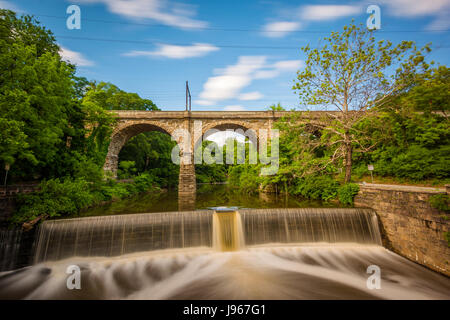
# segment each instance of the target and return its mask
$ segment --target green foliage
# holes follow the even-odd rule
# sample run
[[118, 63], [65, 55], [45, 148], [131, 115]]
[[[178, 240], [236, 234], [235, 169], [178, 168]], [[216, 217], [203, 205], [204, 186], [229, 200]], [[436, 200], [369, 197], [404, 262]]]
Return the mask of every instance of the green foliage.
[[[407, 92], [401, 95], [401, 103], [396, 100], [390, 105], [381, 107], [377, 115], [362, 125], [370, 129], [373, 137], [373, 142], [378, 141], [377, 146], [368, 152], [356, 152], [354, 156], [356, 160], [356, 172], [360, 175], [367, 173], [366, 167], [368, 163], [372, 163], [376, 166], [373, 174], [408, 179], [417, 181], [427, 179], [439, 179], [444, 180], [450, 176], [450, 159], [448, 155], [450, 151], [450, 128], [447, 118], [437, 112], [416, 112], [416, 95]], [[442, 92], [437, 89], [435, 99], [441, 101], [438, 106], [448, 110], [448, 101], [446, 106], [441, 100]], [[415, 86], [414, 88], [429, 87], [429, 80]], [[428, 77], [439, 77], [434, 70]], [[378, 122], [384, 124], [377, 127], [373, 124]], [[423, 74], [417, 77], [424, 78]], [[428, 107], [431, 109], [436, 107]]]
[[338, 191], [338, 195], [339, 201], [343, 204], [349, 205], [353, 205], [353, 201], [355, 196], [358, 194], [359, 190], [359, 185], [354, 183], [349, 183], [339, 187]]
[[134, 161], [136, 170], [135, 172], [131, 172], [129, 176], [143, 173], [147, 173], [154, 177], [155, 180], [159, 185], [167, 187], [172, 186], [176, 186], [178, 181], [179, 169], [178, 165], [174, 164], [171, 159], [172, 149], [176, 146], [176, 142], [171, 140], [171, 137], [166, 133], [152, 131], [154, 132], [146, 132], [135, 136], [124, 146], [119, 154], [119, 159], [120, 163], [127, 161]]
[[48, 215], [48, 217], [57, 217], [63, 215], [72, 214], [77, 212], [83, 208], [92, 204], [94, 200], [94, 196], [90, 191], [89, 184], [85, 180], [79, 179], [73, 180], [69, 178], [64, 180], [54, 179], [40, 182], [39, 191], [29, 194], [20, 195], [18, 199], [18, 204], [19, 208], [13, 217], [13, 221], [18, 223], [27, 221], [35, 218], [41, 215]]
[[132, 177], [136, 172], [135, 163], [134, 161], [127, 161], [123, 160], [125, 161], [120, 161], [119, 164], [118, 172], [117, 174], [119, 179], [124, 179]]
[[291, 192], [296, 195], [301, 195], [309, 199], [318, 199], [326, 201], [336, 198], [338, 193], [339, 183], [329, 176], [324, 175], [322, 176], [315, 176], [311, 175], [301, 179], [296, 180], [294, 185], [291, 188]]
[[446, 194], [437, 194], [429, 197], [428, 201], [432, 207], [442, 211], [444, 211], [448, 213], [450, 212], [450, 196]]
[[[308, 46], [302, 48], [306, 55], [305, 68], [297, 73], [297, 81], [293, 88], [299, 95], [302, 104], [307, 107], [318, 106], [326, 110], [334, 110], [336, 114], [324, 113], [319, 117], [305, 120], [296, 127], [307, 152], [299, 153], [308, 164], [312, 171], [322, 171], [337, 168], [345, 168], [345, 182], [350, 182], [353, 163], [353, 149], [360, 149], [367, 152], [379, 141], [373, 141], [375, 137], [358, 125], [370, 117], [375, 107], [385, 104], [389, 99], [405, 90], [413, 81], [418, 70], [427, 70], [430, 66], [425, 62], [424, 55], [430, 51], [428, 46], [418, 50], [413, 41], [403, 41], [395, 46], [389, 41], [381, 40], [377, 42], [373, 34], [373, 30], [368, 30], [363, 24], [359, 27], [352, 24], [344, 27], [341, 32], [332, 32], [330, 37], [324, 38], [322, 47], [313, 49]], [[325, 150], [321, 158], [314, 162], [311, 158], [312, 152], [316, 152]]]
[[94, 81], [89, 84], [89, 85], [83, 101], [93, 103], [101, 107], [106, 110], [140, 110], [144, 111], [155, 110], [159, 110], [155, 104], [150, 100], [141, 98], [138, 94], [125, 92], [114, 85], [110, 83], [102, 82], [98, 83]]
[[259, 178], [259, 166], [255, 165], [243, 164], [241, 165], [236, 165], [230, 167], [228, 172], [229, 182], [232, 186], [238, 187], [241, 191], [248, 194], [252, 194], [258, 192], [261, 181]]
[[22, 223], [33, 219], [39, 216], [45, 216], [49, 218], [78, 214], [81, 210], [104, 201], [118, 200], [126, 197], [156, 189], [157, 185], [152, 177], [148, 174], [143, 174], [134, 178], [133, 183], [119, 183], [113, 180], [103, 181], [100, 183], [92, 183], [80, 178], [75, 179], [67, 178], [61, 180], [57, 178], [41, 182], [38, 191], [28, 194], [20, 195], [18, 199], [18, 208], [14, 214], [12, 220], [13, 223]]
[[10, 177], [17, 181], [25, 180], [48, 179], [65, 176], [75, 176], [80, 168], [78, 160], [92, 169], [94, 164], [100, 168], [103, 164], [112, 124], [114, 119], [98, 106], [81, 101], [87, 83], [86, 79], [75, 76], [75, 66], [61, 60], [58, 46], [53, 35], [30, 16], [17, 17], [12, 11], [0, 10], [0, 93], [0, 155], [0, 171], [6, 162], [11, 164]]
[[444, 237], [447, 241], [448, 245], [449, 248], [450, 246], [450, 232], [444, 232]]
[[[228, 166], [226, 165], [225, 150], [225, 146], [219, 147], [215, 142], [207, 140], [202, 141], [202, 145], [197, 147], [195, 151], [197, 158], [201, 156], [204, 161], [206, 153], [208, 160], [212, 160], [214, 163], [208, 164], [209, 162], [202, 161], [202, 163], [195, 166], [196, 178], [198, 183], [206, 183], [225, 182], [227, 179], [227, 174]], [[221, 159], [222, 163], [215, 163], [215, 159]]]
[[27, 137], [23, 131], [24, 122], [20, 121], [10, 120], [4, 118], [0, 118], [0, 161], [4, 163], [11, 164], [15, 163], [15, 158], [26, 159], [35, 164], [37, 161], [32, 153], [29, 149], [29, 146], [27, 142]]
[[149, 174], [142, 174], [134, 178], [134, 185], [136, 188], [137, 192], [143, 192], [148, 190], [152, 188], [156, 185], [156, 183], [153, 177]]
[[269, 110], [276, 111], [285, 111], [284, 107], [282, 107], [280, 103], [275, 104], [277, 105], [274, 104], [270, 106], [269, 105]]

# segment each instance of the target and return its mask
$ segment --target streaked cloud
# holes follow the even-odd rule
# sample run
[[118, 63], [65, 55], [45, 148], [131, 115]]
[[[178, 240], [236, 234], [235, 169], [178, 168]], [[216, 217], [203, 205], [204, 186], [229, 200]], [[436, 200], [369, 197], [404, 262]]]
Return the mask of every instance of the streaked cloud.
[[253, 92], [244, 93], [240, 94], [239, 99], [239, 100], [246, 101], [258, 100], [264, 97], [264, 95], [257, 91], [253, 91]]
[[228, 66], [222, 69], [214, 69], [215, 76], [210, 77], [203, 86], [203, 90], [199, 95], [199, 99], [195, 101], [196, 104], [204, 106], [211, 106], [221, 101], [237, 98], [241, 100], [254, 100], [263, 96], [258, 92], [245, 93], [241, 94], [241, 90], [251, 84], [254, 79], [267, 79], [276, 77], [283, 72], [298, 70], [304, 63], [300, 60], [289, 60], [279, 61], [271, 64], [267, 63], [268, 58], [265, 56], [240, 56], [236, 64]]
[[283, 21], [267, 23], [263, 28], [263, 35], [273, 38], [281, 38], [292, 32], [299, 30], [303, 27], [305, 23], [317, 21], [328, 21], [357, 14], [362, 13], [363, 6], [358, 4], [359, 5], [303, 5], [289, 11], [289, 18], [279, 19]]
[[266, 24], [263, 29], [263, 33], [265, 36], [274, 38], [283, 37], [289, 33], [295, 31], [299, 30], [301, 28], [301, 24], [298, 22], [283, 21], [279, 22], [274, 22]]
[[198, 57], [204, 56], [211, 52], [219, 50], [219, 48], [214, 46], [214, 45], [202, 43], [195, 43], [190, 46], [184, 46], [165, 44], [159, 44], [157, 49], [154, 51], [132, 51], [124, 54], [124, 56], [128, 56], [132, 57], [141, 56], [154, 57], [156, 56], [174, 59], [180, 59]]
[[6, 9], [14, 11], [20, 11], [18, 7], [14, 4], [9, 1], [6, 1], [0, 0], [0, 9]]
[[243, 106], [237, 105], [229, 105], [224, 107], [224, 111], [246, 111], [246, 110]]
[[413, 18], [427, 16], [434, 17], [433, 21], [424, 28], [427, 30], [447, 30], [450, 26], [450, 0], [435, 0], [431, 1], [415, 0], [381, 0], [381, 3], [387, 7], [387, 13], [391, 16]]
[[205, 27], [209, 24], [207, 22], [195, 19], [196, 11], [194, 6], [166, 0], [79, 0], [76, 2], [87, 4], [103, 3], [108, 9], [111, 12], [128, 18], [142, 20], [152, 20], [159, 23], [175, 27], [184, 28], [198, 28]]
[[440, 14], [444, 10], [450, 10], [450, 0], [434, 0], [430, 1], [418, 0], [380, 0], [387, 8], [390, 15], [401, 17], [413, 17], [429, 15], [435, 15]]
[[215, 73], [219, 73], [220, 75], [209, 78], [204, 85], [202, 91], [199, 96], [202, 102], [207, 102], [211, 105], [218, 101], [220, 101], [236, 97], [240, 92], [240, 90], [250, 84], [252, 80], [252, 74], [264, 66], [266, 62], [266, 56], [241, 56], [236, 64], [229, 66], [224, 69], [215, 70]]
[[362, 6], [358, 5], [308, 5], [299, 7], [299, 15], [301, 19], [308, 21], [327, 21], [362, 13]]
[[304, 64], [302, 60], [287, 60], [283, 61], [279, 61], [273, 64], [273, 68], [276, 70], [283, 71], [290, 71], [297, 70], [302, 67], [303, 67]]
[[60, 47], [60, 49], [59, 53], [62, 59], [63, 60], [81, 67], [93, 66], [95, 63], [85, 58], [81, 53], [74, 51], [68, 49], [63, 47]]

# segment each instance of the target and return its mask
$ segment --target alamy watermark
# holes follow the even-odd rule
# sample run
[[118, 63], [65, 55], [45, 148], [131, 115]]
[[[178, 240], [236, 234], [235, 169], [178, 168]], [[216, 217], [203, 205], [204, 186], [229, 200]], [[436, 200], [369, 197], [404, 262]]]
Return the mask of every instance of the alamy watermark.
[[78, 265], [69, 265], [66, 270], [66, 274], [70, 274], [69, 275], [66, 281], [66, 285], [67, 289], [71, 290], [75, 289], [80, 290], [81, 288], [81, 271]]
[[66, 25], [69, 30], [77, 29], [81, 29], [81, 10], [79, 6], [77, 5], [71, 5], [67, 7], [66, 12], [66, 13], [71, 15], [66, 19]]
[[379, 6], [377, 5], [369, 5], [366, 11], [366, 13], [370, 14], [366, 22], [366, 25], [369, 30], [373, 30], [374, 29], [376, 30], [381, 28], [381, 10]]
[[375, 265], [372, 265], [368, 266], [366, 271], [368, 274], [372, 274], [367, 278], [366, 284], [367, 288], [371, 290], [376, 289], [381, 289], [381, 270], [379, 266]]

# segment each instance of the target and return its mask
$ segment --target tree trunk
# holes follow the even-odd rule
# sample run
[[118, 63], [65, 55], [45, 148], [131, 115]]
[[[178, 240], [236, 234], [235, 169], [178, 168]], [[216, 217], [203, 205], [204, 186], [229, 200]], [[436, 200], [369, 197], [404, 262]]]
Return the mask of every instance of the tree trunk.
[[352, 147], [351, 143], [346, 143], [346, 148], [345, 153], [346, 151], [345, 168], [345, 183], [349, 183], [351, 181], [352, 165]]
[[146, 158], [144, 170], [145, 172], [147, 170], [149, 162], [149, 156], [146, 156]]

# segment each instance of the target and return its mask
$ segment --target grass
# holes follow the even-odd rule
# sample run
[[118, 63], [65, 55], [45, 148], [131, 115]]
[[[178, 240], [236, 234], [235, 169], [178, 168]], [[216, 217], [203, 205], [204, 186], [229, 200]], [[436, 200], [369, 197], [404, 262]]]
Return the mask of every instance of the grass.
[[[435, 179], [431, 179], [418, 181], [406, 179], [402, 179], [393, 177], [389, 177], [375, 176], [374, 174], [373, 182], [377, 184], [390, 184], [403, 185], [423, 187], [440, 187], [444, 188], [446, 184], [450, 184], [450, 180], [448, 179], [441, 180]], [[354, 178], [359, 182], [373, 183], [370, 175], [366, 175], [360, 178]]]

